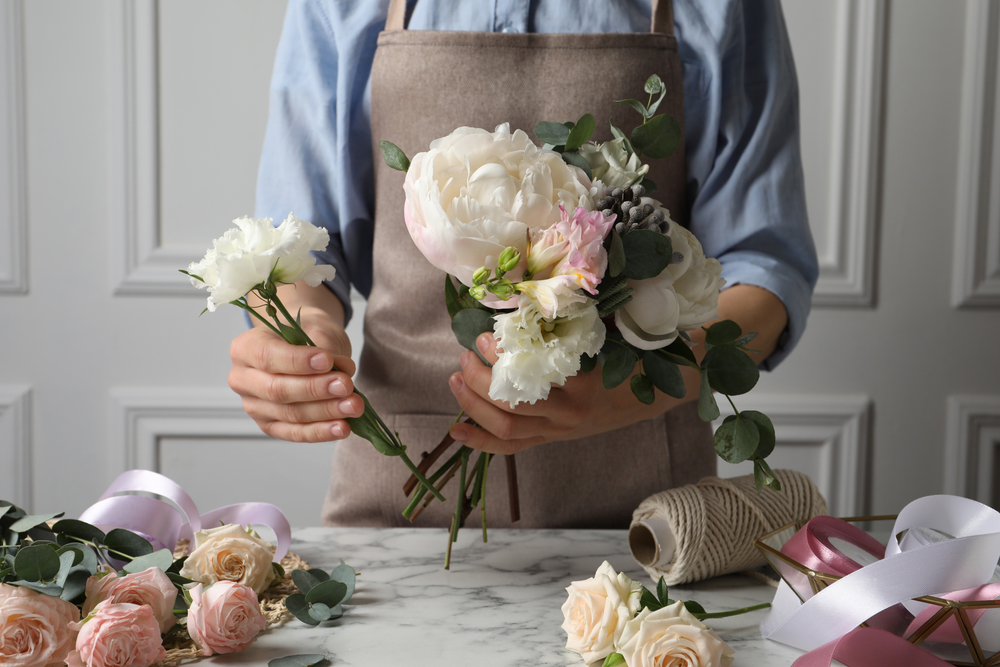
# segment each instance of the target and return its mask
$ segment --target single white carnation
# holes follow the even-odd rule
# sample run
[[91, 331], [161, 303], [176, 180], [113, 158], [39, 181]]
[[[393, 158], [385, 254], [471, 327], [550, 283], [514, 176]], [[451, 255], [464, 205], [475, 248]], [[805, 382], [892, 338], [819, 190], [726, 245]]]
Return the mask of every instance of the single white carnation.
[[277, 228], [268, 217], [260, 219], [245, 217], [234, 220], [237, 227], [229, 230], [221, 237], [213, 241], [213, 246], [200, 262], [189, 264], [188, 273], [198, 276], [201, 280], [191, 277], [192, 285], [201, 288], [208, 288], [210, 295], [207, 301], [207, 309], [212, 312], [219, 306], [242, 297], [271, 278], [276, 283], [290, 284], [303, 280], [313, 288], [325, 280], [332, 280], [336, 270], [331, 266], [318, 264], [310, 252], [324, 250], [329, 243], [329, 234], [325, 228], [315, 226], [290, 214]]
[[[650, 350], [667, 346], [677, 338], [678, 332], [697, 329], [716, 316], [719, 292], [726, 282], [721, 276], [721, 266], [717, 259], [705, 257], [701, 244], [691, 232], [675, 222], [671, 222], [668, 233], [675, 253], [683, 255], [682, 262], [668, 265], [657, 277], [643, 280], [629, 280], [628, 284], [634, 291], [632, 300], [615, 312], [615, 322], [625, 340], [639, 349]], [[643, 198], [643, 202], [652, 203], [657, 209], [669, 214], [656, 200]]]
[[564, 621], [561, 627], [567, 632], [566, 648], [578, 653], [587, 664], [596, 664], [618, 649], [620, 639], [628, 623], [640, 608], [641, 584], [632, 580], [623, 573], [617, 573], [606, 560], [591, 579], [573, 582], [567, 587], [568, 597], [562, 608]]
[[504, 400], [514, 407], [520, 402], [532, 403], [547, 398], [552, 385], [563, 385], [568, 377], [575, 375], [580, 370], [580, 355], [585, 354], [593, 356], [601, 349], [605, 339], [606, 330], [592, 299], [569, 300], [557, 312], [555, 318], [545, 318], [536, 303], [525, 294], [520, 297], [518, 310], [497, 314], [493, 331], [500, 350], [497, 363], [493, 367], [489, 397], [495, 400]]

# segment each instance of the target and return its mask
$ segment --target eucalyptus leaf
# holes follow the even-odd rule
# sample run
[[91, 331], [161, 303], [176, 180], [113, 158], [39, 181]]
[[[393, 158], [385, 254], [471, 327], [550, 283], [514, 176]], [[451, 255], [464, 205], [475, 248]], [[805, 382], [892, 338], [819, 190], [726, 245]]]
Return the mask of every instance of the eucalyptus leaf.
[[639, 229], [630, 232], [623, 237], [622, 241], [626, 262], [622, 273], [627, 277], [634, 280], [643, 280], [658, 276], [670, 263], [673, 253], [672, 244], [669, 236], [649, 230]]
[[647, 80], [644, 85], [644, 91], [652, 95], [661, 92], [665, 92], [665, 86], [662, 80], [658, 75], [654, 73]]
[[588, 179], [593, 179], [591, 167], [587, 160], [576, 152], [572, 152], [566, 151], [561, 154], [563, 160], [568, 164], [580, 168], [587, 175]]
[[[629, 98], [631, 99], [615, 100], [616, 104], [627, 104], [640, 114], [645, 119], [649, 119], [649, 112], [644, 103], [638, 100]], [[634, 131], [633, 136], [634, 138]]]
[[72, 602], [85, 595], [87, 582], [91, 575], [87, 570], [78, 567], [70, 571], [62, 586], [62, 590], [59, 596], [63, 599]]
[[175, 573], [179, 574], [185, 563], [188, 557], [189, 556], [185, 555], [175, 560], [165, 572], [169, 574], [170, 573]]
[[329, 620], [331, 616], [331, 608], [323, 603], [317, 602], [309, 604], [309, 615], [314, 619], [320, 622]]
[[596, 368], [597, 362], [597, 356], [590, 356], [583, 354], [580, 358], [580, 373], [587, 373], [592, 371]]
[[356, 584], [356, 573], [354, 569], [341, 560], [341, 564], [332, 570], [329, 576], [331, 581], [337, 581], [342, 583], [348, 588], [341, 603], [346, 602], [353, 596]]
[[644, 372], [655, 387], [664, 393], [675, 398], [683, 398], [686, 393], [686, 389], [683, 378], [677, 365], [669, 361], [655, 350], [648, 350], [643, 353], [642, 359]]
[[643, 177], [640, 183], [643, 187], [645, 191], [646, 196], [657, 190], [657, 186], [655, 182], [648, 178]]
[[672, 116], [661, 114], [651, 118], [645, 123], [636, 127], [631, 134], [631, 141], [637, 152], [647, 157], [657, 159], [668, 157], [675, 151], [680, 143], [681, 137], [680, 126]]
[[314, 576], [308, 571], [300, 569], [296, 569], [291, 571], [291, 578], [296, 587], [304, 594], [308, 592], [322, 581]]
[[535, 125], [534, 130], [535, 135], [543, 142], [557, 146], [565, 145], [569, 137], [571, 130], [564, 124], [548, 121], [541, 121]]
[[567, 152], [576, 150], [586, 142], [590, 138], [594, 131], [595, 127], [595, 121], [594, 116], [588, 113], [581, 117], [570, 131], [565, 144], [565, 149]]
[[301, 621], [309, 625], [316, 626], [320, 622], [316, 620], [309, 614], [309, 603], [307, 603], [303, 594], [299, 593], [295, 593], [288, 596], [285, 600], [286, 609]]
[[480, 334], [493, 331], [493, 317], [490, 312], [479, 308], [474, 309], [470, 308], [461, 310], [452, 320], [452, 329], [459, 343], [468, 349], [478, 351], [475, 341]]
[[616, 387], [626, 380], [632, 373], [638, 358], [634, 351], [628, 347], [621, 345], [614, 345], [605, 362], [602, 371], [602, 381], [605, 388], [610, 389]]
[[761, 470], [764, 482], [765, 485], [775, 491], [781, 491], [781, 485], [775, 474], [766, 461], [760, 458], [754, 459], [755, 469], [755, 475], [758, 468]]
[[141, 572], [147, 569], [156, 568], [165, 571], [169, 569], [173, 562], [173, 555], [171, 551], [166, 549], [162, 549], [153, 553], [133, 558], [133, 560], [123, 566], [123, 570], [127, 573], [134, 573]]
[[26, 533], [31, 529], [44, 523], [52, 519], [64, 516], [64, 511], [59, 513], [36, 515], [28, 515], [19, 519], [10, 525], [9, 529], [15, 532], [22, 533]]
[[55, 597], [60, 597], [62, 590], [61, 588], [50, 583], [43, 583], [34, 581], [20, 580], [5, 583], [14, 586], [19, 586], [31, 589], [43, 594]]
[[153, 547], [146, 539], [131, 531], [121, 528], [115, 528], [107, 533], [104, 542], [107, 547], [112, 550], [128, 556], [134, 558], [147, 555], [153, 553]]
[[756, 425], [759, 433], [759, 441], [753, 457], [763, 459], [772, 453], [776, 443], [776, 438], [774, 426], [770, 419], [764, 414], [758, 411], [750, 410], [745, 410], [740, 413], [744, 419], [748, 419]]
[[305, 594], [305, 601], [311, 604], [319, 602], [324, 604], [331, 608], [339, 604], [344, 600], [347, 590], [347, 586], [343, 583], [337, 581], [329, 580], [320, 583], [313, 587], [309, 592]]
[[83, 549], [76, 545], [67, 545], [57, 549], [57, 555], [61, 556], [65, 553], [73, 553], [73, 560], [71, 563], [71, 567], [81, 564], [85, 557]]
[[717, 391], [730, 396], [739, 395], [749, 392], [756, 384], [759, 378], [759, 370], [753, 360], [743, 351], [735, 347], [727, 345], [720, 345], [708, 350], [703, 360], [702, 365], [706, 372], [711, 387]]
[[752, 341], [758, 335], [757, 332], [750, 332], [743, 335], [736, 340], [734, 344], [738, 347], [741, 347], [746, 345]]
[[[331, 576], [328, 573], [321, 569], [313, 568], [306, 571], [319, 582], [330, 580]], [[341, 560], [342, 565], [343, 564], [344, 560]]]
[[742, 329], [737, 323], [731, 320], [724, 320], [715, 323], [707, 329], [705, 341], [713, 346], [727, 344], [736, 341], [742, 334]]
[[344, 612], [342, 604], [338, 604], [330, 610], [330, 616], [329, 620], [335, 620], [341, 618], [344, 614]]
[[445, 302], [450, 317], [453, 318], [456, 314], [462, 308], [459, 302], [459, 295], [451, 276], [446, 273], [445, 280]]
[[696, 369], [701, 370], [693, 351], [681, 338], [677, 338], [670, 344], [665, 347], [660, 349], [668, 358], [676, 363], [684, 364]]
[[714, 443], [716, 451], [721, 458], [729, 463], [736, 464], [746, 460], [753, 456], [759, 441], [759, 433], [756, 425], [751, 420], [743, 418], [738, 414], [727, 417], [724, 422], [716, 431], [714, 438]]
[[72, 552], [65, 552], [58, 555], [60, 564], [58, 572], [54, 579], [54, 584], [61, 588], [63, 587], [69, 574], [73, 567], [73, 564], [76, 554]]
[[193, 580], [183, 577], [179, 574], [175, 572], [169, 572], [164, 572], [173, 584], [180, 586], [184, 586], [188, 584], [195, 583]]
[[52, 528], [53, 532], [99, 544], [103, 543], [105, 539], [105, 535], [103, 531], [88, 523], [73, 519], [62, 519], [55, 524]]
[[701, 384], [698, 405], [698, 413], [700, 418], [704, 421], [709, 422], [713, 421], [719, 417], [720, 413], [716, 400], [708, 380], [706, 371], [702, 369], [701, 376]]
[[44, 545], [38, 546], [29, 546], [19, 549], [14, 560], [14, 569], [18, 577], [29, 582], [37, 582], [53, 580], [58, 575], [60, 567], [60, 558], [55, 551]]
[[380, 140], [379, 145], [386, 163], [390, 167], [405, 173], [409, 169], [410, 161], [402, 150], [391, 142], [384, 140]]
[[648, 405], [652, 404], [655, 400], [655, 394], [653, 384], [647, 376], [641, 373], [633, 376], [630, 381], [630, 385], [633, 395], [642, 403]]
[[610, 234], [610, 245], [608, 249], [608, 275], [613, 278], [619, 276], [626, 267], [626, 256], [621, 236], [613, 229]]
[[326, 656], [322, 654], [297, 654], [273, 659], [268, 662], [268, 667], [310, 667], [326, 660]]

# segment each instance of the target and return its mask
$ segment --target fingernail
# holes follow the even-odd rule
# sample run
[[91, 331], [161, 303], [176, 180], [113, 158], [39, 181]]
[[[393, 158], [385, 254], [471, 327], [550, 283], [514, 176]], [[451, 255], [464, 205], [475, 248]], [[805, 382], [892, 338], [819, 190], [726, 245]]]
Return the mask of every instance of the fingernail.
[[460, 363], [463, 370], [469, 362], [471, 358], [472, 353], [469, 351], [465, 351], [460, 357]]
[[310, 361], [310, 364], [313, 369], [321, 371], [329, 369], [329, 362], [326, 355], [322, 354], [319, 354], [312, 357]]
[[334, 438], [341, 438], [345, 437], [346, 433], [345, 426], [340, 423], [336, 423], [331, 426], [331, 432]]
[[468, 428], [463, 426], [456, 426], [451, 429], [450, 433], [453, 439], [459, 442], [464, 442], [468, 439], [470, 434]]
[[454, 373], [450, 378], [449, 383], [451, 388], [453, 392], [458, 392], [463, 387], [464, 381], [462, 375], [458, 373]]
[[476, 343], [479, 350], [485, 353], [490, 347], [490, 339], [491, 337], [487, 334], [482, 334], [477, 338]]
[[338, 408], [341, 413], [346, 416], [353, 417], [359, 416], [360, 413], [357, 407], [351, 399], [347, 399], [338, 403]]
[[343, 396], [347, 395], [348, 391], [346, 386], [342, 380], [338, 379], [331, 382], [329, 386], [329, 393], [334, 396]]

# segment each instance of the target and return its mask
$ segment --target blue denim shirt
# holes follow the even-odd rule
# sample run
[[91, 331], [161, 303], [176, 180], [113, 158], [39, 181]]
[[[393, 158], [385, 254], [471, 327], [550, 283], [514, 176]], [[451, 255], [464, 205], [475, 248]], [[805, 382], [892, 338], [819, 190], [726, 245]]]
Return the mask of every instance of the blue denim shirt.
[[[719, 258], [727, 285], [750, 284], [769, 290], [785, 303], [790, 324], [764, 367], [772, 368], [788, 354], [802, 335], [819, 269], [808, 223], [799, 143], [798, 88], [791, 48], [778, 0], [673, 0], [676, 34], [684, 70], [685, 139], [691, 229], [704, 245], [705, 254]], [[256, 215], [281, 220], [292, 210], [300, 218], [328, 228], [331, 238], [329, 249], [316, 255], [337, 269], [336, 279], [328, 285], [341, 300], [350, 318], [349, 286], [367, 296], [371, 286], [374, 195], [370, 121], [370, 76], [377, 36], [384, 26], [389, 0], [290, 0], [273, 74], [269, 117], [258, 180]], [[650, 0], [421, 0], [412, 8], [409, 29], [568, 33], [575, 32], [649, 32], [651, 17]]]

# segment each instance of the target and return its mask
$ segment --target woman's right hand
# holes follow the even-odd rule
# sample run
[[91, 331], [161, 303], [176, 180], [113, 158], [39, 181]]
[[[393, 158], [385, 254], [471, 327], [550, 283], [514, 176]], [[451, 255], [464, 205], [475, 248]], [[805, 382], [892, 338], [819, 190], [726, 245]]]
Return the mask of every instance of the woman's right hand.
[[296, 442], [320, 442], [343, 439], [351, 432], [344, 418], [360, 417], [365, 409], [363, 399], [355, 393], [352, 378], [356, 368], [351, 356], [350, 341], [344, 330], [328, 313], [319, 310], [302, 308], [302, 326], [318, 347], [291, 345], [265, 327], [256, 327], [241, 334], [233, 340], [230, 350], [232, 365], [228, 380], [231, 388], [242, 397], [244, 409], [264, 433], [279, 439]]

